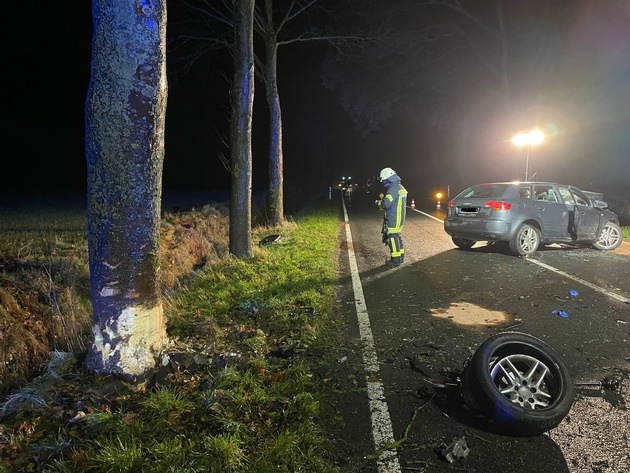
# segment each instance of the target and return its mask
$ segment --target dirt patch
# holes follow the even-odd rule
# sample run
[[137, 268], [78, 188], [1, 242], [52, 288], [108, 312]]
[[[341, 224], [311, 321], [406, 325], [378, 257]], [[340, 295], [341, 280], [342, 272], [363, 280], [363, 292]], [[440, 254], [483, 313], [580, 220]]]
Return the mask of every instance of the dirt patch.
[[630, 242], [623, 241], [619, 247], [616, 249], [612, 251], [616, 254], [617, 254], [630, 257]]
[[449, 320], [458, 325], [473, 327], [484, 326], [494, 326], [502, 324], [508, 320], [508, 316], [505, 312], [499, 311], [495, 311], [484, 308], [468, 302], [456, 302], [451, 304], [448, 308], [431, 309], [430, 312], [432, 316]]

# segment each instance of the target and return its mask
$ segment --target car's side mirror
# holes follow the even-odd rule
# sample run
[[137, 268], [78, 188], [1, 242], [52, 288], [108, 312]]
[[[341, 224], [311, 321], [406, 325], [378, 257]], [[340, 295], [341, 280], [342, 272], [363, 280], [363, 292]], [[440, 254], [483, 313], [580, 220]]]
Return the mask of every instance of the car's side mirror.
[[597, 200], [593, 200], [592, 203], [593, 207], [601, 209], [605, 209], [609, 206], [608, 205], [606, 202]]

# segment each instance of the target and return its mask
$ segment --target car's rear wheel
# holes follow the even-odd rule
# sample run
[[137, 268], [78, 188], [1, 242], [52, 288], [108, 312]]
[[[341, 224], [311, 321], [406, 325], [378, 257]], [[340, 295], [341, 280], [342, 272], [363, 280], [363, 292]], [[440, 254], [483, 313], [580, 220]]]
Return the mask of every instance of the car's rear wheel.
[[476, 242], [477, 241], [473, 240], [453, 236], [452, 239], [453, 243], [460, 248], [465, 249], [470, 249]]
[[513, 254], [520, 256], [531, 256], [538, 248], [541, 241], [540, 231], [535, 227], [528, 224], [523, 224], [517, 231], [515, 236], [509, 243], [509, 247]]
[[603, 251], [613, 250], [619, 246], [623, 240], [623, 236], [621, 228], [616, 223], [612, 222], [607, 222], [602, 230], [599, 240], [592, 245], [599, 250], [605, 250]]

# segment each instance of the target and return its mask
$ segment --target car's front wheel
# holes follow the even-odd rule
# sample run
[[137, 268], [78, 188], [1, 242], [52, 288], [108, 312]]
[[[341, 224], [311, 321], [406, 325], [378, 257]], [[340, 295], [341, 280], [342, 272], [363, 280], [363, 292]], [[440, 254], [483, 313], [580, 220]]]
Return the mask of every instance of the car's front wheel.
[[623, 239], [622, 229], [616, 223], [612, 222], [607, 222], [602, 230], [599, 240], [593, 244], [594, 248], [601, 250], [613, 250], [617, 248], [621, 243]]
[[569, 411], [573, 403], [575, 393], [573, 381], [566, 367], [556, 352], [544, 342], [528, 334], [513, 332], [504, 332], [491, 337], [480, 345], [468, 363], [462, 376], [463, 396], [467, 407], [480, 412], [508, 430], [511, 435], [536, 435], [557, 427]]
[[473, 240], [453, 236], [452, 239], [453, 243], [458, 247], [464, 249], [470, 249], [476, 242], [477, 241]]
[[541, 239], [540, 231], [535, 227], [528, 224], [523, 224], [517, 231], [515, 236], [509, 243], [510, 249], [512, 253], [518, 256], [530, 256], [538, 249]]

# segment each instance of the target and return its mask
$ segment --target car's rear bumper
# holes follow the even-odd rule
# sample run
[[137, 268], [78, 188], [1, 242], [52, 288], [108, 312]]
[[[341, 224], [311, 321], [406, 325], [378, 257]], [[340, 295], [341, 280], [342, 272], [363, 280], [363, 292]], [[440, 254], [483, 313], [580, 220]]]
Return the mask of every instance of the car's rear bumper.
[[502, 221], [498, 221], [490, 219], [480, 219], [456, 217], [448, 217], [444, 221], [444, 228], [447, 234], [452, 236], [474, 240], [485, 241], [506, 241], [511, 239], [513, 226], [511, 222]]

